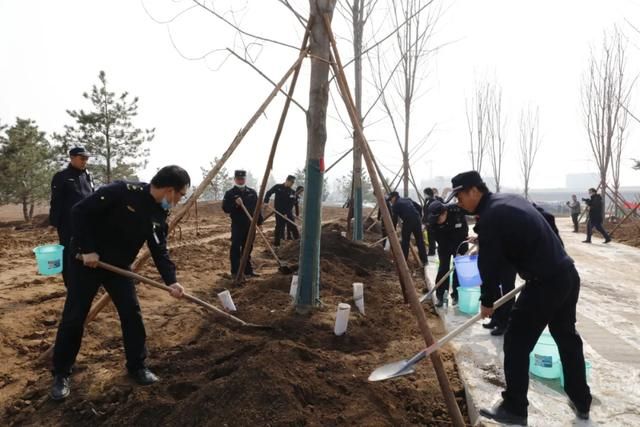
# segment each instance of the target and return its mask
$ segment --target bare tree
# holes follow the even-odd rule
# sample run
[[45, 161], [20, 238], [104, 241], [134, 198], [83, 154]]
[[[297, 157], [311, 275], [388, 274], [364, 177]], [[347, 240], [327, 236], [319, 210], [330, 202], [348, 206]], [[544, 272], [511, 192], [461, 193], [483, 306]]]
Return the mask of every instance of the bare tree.
[[476, 83], [473, 97], [466, 102], [466, 116], [469, 136], [470, 148], [470, 157], [472, 169], [482, 173], [483, 162], [488, 144], [490, 132], [489, 127], [490, 116], [489, 95], [491, 90], [490, 83]]
[[585, 77], [582, 90], [582, 101], [586, 128], [590, 145], [600, 176], [600, 185], [603, 201], [605, 198], [608, 171], [612, 161], [613, 143], [616, 139], [616, 135], [620, 130], [620, 123], [623, 110], [622, 105], [627, 105], [632, 84], [628, 84], [625, 73], [627, 60], [625, 51], [626, 47], [621, 32], [616, 28], [611, 35], [605, 34], [602, 45], [602, 50], [599, 57], [593, 51], [590, 58], [588, 70]]
[[[356, 110], [362, 123], [364, 119], [362, 109], [363, 69], [362, 58], [364, 47], [364, 32], [365, 26], [371, 15], [378, 0], [344, 0], [337, 4], [337, 9], [346, 20], [351, 24], [353, 37], [352, 42], [354, 57], [354, 93]], [[353, 213], [354, 221], [353, 240], [362, 240], [364, 231], [363, 228], [363, 193], [362, 170], [362, 153], [353, 133], [353, 162], [351, 196], [353, 209], [348, 212]], [[348, 218], [350, 224], [350, 218]]]
[[502, 165], [504, 156], [506, 137], [505, 139], [506, 121], [502, 109], [502, 89], [498, 84], [494, 83], [489, 88], [487, 103], [488, 139], [489, 158], [495, 183], [495, 191], [500, 193], [501, 187]]
[[531, 175], [536, 156], [540, 145], [539, 130], [539, 112], [537, 107], [534, 112], [530, 107], [528, 109], [521, 112], [520, 121], [520, 163], [524, 184], [524, 197], [528, 199], [529, 195], [530, 183]]
[[[411, 115], [413, 106], [419, 96], [419, 88], [425, 74], [424, 67], [427, 59], [437, 48], [430, 47], [434, 29], [439, 17], [439, 10], [428, 7], [434, 0], [389, 0], [390, 17], [394, 27], [401, 29], [395, 32], [394, 56], [388, 52], [381, 54], [378, 49], [376, 61], [374, 80], [381, 104], [391, 123], [395, 138], [402, 153], [403, 171], [402, 179], [403, 183], [403, 193], [406, 198], [409, 193], [411, 152], [410, 148], [412, 137]], [[393, 97], [385, 93], [389, 85], [394, 89]], [[426, 137], [419, 140], [416, 144], [422, 146], [426, 143]], [[392, 67], [386, 61], [393, 58]], [[390, 77], [384, 79], [385, 74]]]
[[[618, 200], [620, 185], [620, 178], [622, 154], [623, 153], [627, 135], [627, 128], [629, 115], [627, 114], [626, 110], [622, 110], [621, 115], [619, 119], [614, 142], [613, 140], [612, 149], [611, 172], [614, 195], [614, 200]], [[618, 213], [618, 208], [616, 205], [616, 217]]]

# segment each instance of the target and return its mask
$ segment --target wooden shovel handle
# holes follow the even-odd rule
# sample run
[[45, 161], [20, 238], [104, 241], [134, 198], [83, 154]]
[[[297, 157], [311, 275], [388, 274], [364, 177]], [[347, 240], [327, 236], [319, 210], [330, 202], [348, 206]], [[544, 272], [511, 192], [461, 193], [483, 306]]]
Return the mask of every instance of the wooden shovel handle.
[[[97, 266], [103, 269], [120, 275], [135, 280], [142, 282], [154, 287], [170, 292], [173, 289], [164, 284], [154, 280], [125, 269], [120, 268], [98, 260]], [[211, 304], [185, 292], [182, 297], [188, 300], [222, 316], [243, 325], [247, 325], [248, 323], [216, 307]], [[82, 257], [79, 253], [76, 257], [78, 260], [82, 260]]]

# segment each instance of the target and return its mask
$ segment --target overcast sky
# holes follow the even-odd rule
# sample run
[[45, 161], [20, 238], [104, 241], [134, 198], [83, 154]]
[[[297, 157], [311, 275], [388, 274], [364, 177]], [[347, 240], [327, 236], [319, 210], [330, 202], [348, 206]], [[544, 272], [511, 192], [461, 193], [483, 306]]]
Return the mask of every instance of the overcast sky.
[[[13, 122], [16, 116], [33, 118], [48, 133], [59, 131], [70, 121], [64, 109], [87, 108], [81, 95], [97, 81], [98, 70], [105, 70], [112, 90], [129, 92], [140, 97], [139, 127], [156, 127], [149, 166], [140, 176], [148, 180], [156, 169], [171, 162], [185, 166], [197, 183], [201, 177], [200, 168], [220, 155], [269, 92], [272, 86], [245, 64], [218, 51], [201, 60], [187, 60], [217, 49], [239, 48], [243, 40], [211, 14], [199, 8], [189, 10], [169, 24], [155, 22], [170, 19], [193, 3], [188, 1], [158, 0], [62, 1], [0, 0], [0, 121]], [[598, 47], [604, 32], [617, 24], [629, 37], [630, 75], [640, 73], [640, 37], [625, 21], [625, 17], [640, 27], [640, 0], [473, 0], [439, 1], [442, 12], [433, 40], [433, 46], [447, 44], [422, 67], [421, 96], [415, 106], [412, 131], [416, 141], [436, 126], [428, 142], [429, 151], [413, 167], [418, 180], [439, 175], [449, 177], [470, 167], [465, 101], [471, 94], [475, 81], [490, 76], [502, 85], [508, 124], [508, 147], [504, 181], [509, 187], [522, 187], [518, 163], [517, 121], [522, 107], [539, 106], [541, 146], [531, 180], [534, 188], [564, 187], [566, 173], [596, 172], [588, 145], [581, 112], [580, 87], [591, 47]], [[237, 13], [225, 15], [249, 31], [299, 46], [303, 28], [276, 0], [215, 1], [221, 12], [232, 2]], [[229, 161], [228, 169], [246, 168], [261, 177], [283, 102], [281, 97], [270, 107]], [[274, 165], [274, 177], [279, 181], [305, 163], [306, 131], [303, 112], [292, 106]], [[374, 108], [365, 131], [377, 156], [385, 166], [396, 171], [402, 160], [381, 108]], [[255, 63], [276, 81], [296, 59], [295, 49], [264, 44]], [[325, 163], [330, 164], [351, 145], [349, 134], [337, 116], [347, 118], [344, 108], [331, 105]], [[624, 158], [623, 185], [640, 185], [640, 172], [632, 172], [630, 158], [640, 158], [640, 130], [633, 122]], [[341, 15], [334, 16], [334, 24], [344, 61], [351, 59], [350, 33]], [[380, 37], [388, 24], [387, 0], [379, 0], [380, 5], [367, 31]], [[307, 107], [309, 64], [305, 65], [295, 97]], [[348, 173], [351, 161], [347, 159], [329, 173], [330, 180]], [[640, 117], [640, 86], [635, 92], [631, 107]], [[375, 97], [371, 84], [365, 87], [365, 109]], [[307, 0], [293, 0], [293, 4], [306, 14]], [[383, 52], [392, 47], [383, 44]]]

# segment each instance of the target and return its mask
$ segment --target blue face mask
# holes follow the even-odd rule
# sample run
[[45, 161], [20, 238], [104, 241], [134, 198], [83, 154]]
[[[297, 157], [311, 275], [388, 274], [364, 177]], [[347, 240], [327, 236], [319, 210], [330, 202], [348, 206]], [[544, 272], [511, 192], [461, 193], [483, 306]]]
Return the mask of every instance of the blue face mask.
[[163, 209], [168, 210], [172, 207], [171, 205], [166, 198], [163, 198], [161, 202], [162, 203], [160, 203]]

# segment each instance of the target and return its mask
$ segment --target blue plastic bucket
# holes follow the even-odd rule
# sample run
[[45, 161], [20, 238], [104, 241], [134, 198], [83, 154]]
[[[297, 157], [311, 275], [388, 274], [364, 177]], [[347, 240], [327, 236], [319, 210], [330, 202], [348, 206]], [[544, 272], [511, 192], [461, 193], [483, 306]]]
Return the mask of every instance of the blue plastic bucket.
[[[587, 383], [588, 383], [590, 379], [592, 366], [590, 362], [586, 360], [585, 361], [585, 371]], [[565, 387], [564, 386], [564, 375], [562, 369], [561, 371], [560, 380], [561, 386]]]
[[531, 373], [539, 377], [550, 379], [556, 379], [561, 377], [562, 373], [562, 368], [559, 354], [557, 346], [553, 338], [546, 328], [538, 340], [533, 350], [530, 354], [530, 364], [529, 369]]
[[477, 264], [478, 255], [470, 255], [472, 256], [463, 255], [454, 257], [455, 270], [461, 287], [477, 287], [482, 283]]
[[479, 301], [481, 293], [480, 291], [480, 287], [459, 287], [457, 291], [458, 291], [458, 307], [460, 311], [464, 313], [473, 315], [478, 313], [479, 309], [480, 302]]
[[36, 258], [39, 274], [44, 275], [54, 275], [62, 272], [63, 268], [63, 254], [64, 246], [56, 244], [52, 244], [50, 245], [45, 245], [39, 246], [33, 249]]

